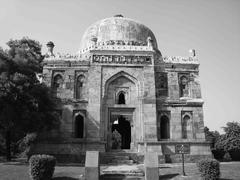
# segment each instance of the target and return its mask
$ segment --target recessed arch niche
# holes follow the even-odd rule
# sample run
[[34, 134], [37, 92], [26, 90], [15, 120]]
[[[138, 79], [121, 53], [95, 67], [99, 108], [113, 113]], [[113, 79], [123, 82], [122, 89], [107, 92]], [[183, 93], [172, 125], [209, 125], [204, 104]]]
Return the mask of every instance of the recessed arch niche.
[[192, 126], [192, 113], [190, 112], [183, 112], [182, 117], [182, 138], [185, 139], [191, 139], [193, 137]]
[[[106, 81], [105, 86], [105, 90], [104, 95], [106, 102], [108, 105], [115, 104], [135, 104], [134, 100], [136, 100], [138, 96], [138, 90], [139, 84], [137, 80], [135, 78], [124, 72], [120, 72], [114, 75]], [[120, 99], [120, 103], [119, 101]]]
[[85, 132], [84, 126], [84, 122], [85, 124], [84, 119], [85, 119], [84, 115], [80, 114], [82, 113], [77, 113], [76, 115], [75, 113], [74, 120], [74, 137], [77, 138], [84, 138], [84, 130]]
[[52, 87], [54, 95], [57, 96], [59, 96], [57, 95], [61, 92], [60, 91], [63, 87], [63, 76], [61, 74], [57, 74], [55, 75], [54, 75], [52, 83]]
[[158, 142], [159, 140], [170, 139], [170, 119], [168, 113], [162, 113], [160, 116], [160, 118], [158, 118], [157, 127], [157, 132]]

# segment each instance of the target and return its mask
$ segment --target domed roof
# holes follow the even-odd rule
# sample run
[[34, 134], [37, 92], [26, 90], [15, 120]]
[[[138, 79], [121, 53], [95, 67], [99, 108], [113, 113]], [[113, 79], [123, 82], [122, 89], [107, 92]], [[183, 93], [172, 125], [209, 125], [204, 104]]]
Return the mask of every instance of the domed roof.
[[150, 37], [152, 41], [152, 44], [153, 48], [157, 49], [157, 44], [156, 39], [153, 33], [149, 28], [142, 24], [134, 20], [133, 20], [120, 15], [108, 18], [99, 21], [91, 25], [85, 32], [82, 38], [80, 49], [81, 50], [85, 49], [93, 45], [93, 41], [97, 42], [95, 43], [114, 41], [121, 41], [126, 44], [135, 45], [147, 45], [148, 38]]

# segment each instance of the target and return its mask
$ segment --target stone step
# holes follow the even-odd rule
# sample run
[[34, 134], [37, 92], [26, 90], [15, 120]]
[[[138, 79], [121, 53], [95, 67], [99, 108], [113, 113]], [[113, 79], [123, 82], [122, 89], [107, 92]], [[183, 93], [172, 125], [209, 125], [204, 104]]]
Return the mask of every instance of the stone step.
[[121, 175], [122, 174], [111, 175], [107, 174], [109, 175], [104, 175], [100, 177], [100, 180], [144, 180], [144, 177], [140, 176], [142, 177], [131, 176]]
[[109, 159], [123, 160], [129, 160], [130, 159], [129, 156], [123, 155], [125, 156], [118, 155], [114, 156], [116, 155], [107, 155], [105, 156], [104, 157], [104, 158]]
[[129, 154], [124, 152], [108, 152], [104, 154], [103, 154], [101, 158], [104, 165], [105, 164], [113, 165], [120, 164], [129, 164], [129, 165], [134, 163], [135, 162], [131, 159]]
[[113, 159], [113, 161], [112, 159], [110, 163], [117, 164], [132, 164], [135, 162], [132, 160], [125, 160]]
[[139, 177], [144, 176], [144, 174], [143, 170], [142, 170], [135, 166], [137, 165], [119, 165], [115, 166], [110, 166], [105, 169], [102, 170], [102, 174], [107, 176], [108, 174], [108, 176], [113, 175], [118, 175], [135, 177]]
[[128, 149], [121, 149], [117, 150], [112, 150], [108, 153], [132, 153], [135, 151]]

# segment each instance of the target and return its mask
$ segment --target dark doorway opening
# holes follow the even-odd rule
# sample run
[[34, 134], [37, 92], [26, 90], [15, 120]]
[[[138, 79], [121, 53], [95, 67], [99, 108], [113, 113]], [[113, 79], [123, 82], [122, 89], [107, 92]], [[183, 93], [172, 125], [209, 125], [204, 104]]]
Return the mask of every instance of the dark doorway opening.
[[164, 115], [164, 116], [161, 117], [160, 122], [160, 131], [161, 139], [169, 139], [170, 137], [169, 125], [169, 121], [168, 117]]
[[126, 103], [125, 100], [125, 94], [122, 92], [120, 92], [118, 98], [118, 104], [125, 104]]
[[187, 139], [189, 135], [188, 136], [188, 131], [190, 122], [188, 121], [190, 121], [190, 117], [187, 115], [185, 115], [183, 119], [182, 126], [182, 137], [183, 139]]
[[[131, 139], [131, 129], [130, 122], [126, 120], [126, 118], [122, 116], [120, 116], [113, 122], [112, 127], [112, 134], [115, 134], [113, 133], [118, 132], [120, 135], [121, 139], [120, 146], [118, 146], [122, 149], [130, 149]], [[113, 149], [118, 149], [117, 146], [112, 146]]]
[[83, 116], [79, 115], [78, 114], [75, 118], [75, 137], [78, 138], [83, 138], [84, 132], [84, 120]]

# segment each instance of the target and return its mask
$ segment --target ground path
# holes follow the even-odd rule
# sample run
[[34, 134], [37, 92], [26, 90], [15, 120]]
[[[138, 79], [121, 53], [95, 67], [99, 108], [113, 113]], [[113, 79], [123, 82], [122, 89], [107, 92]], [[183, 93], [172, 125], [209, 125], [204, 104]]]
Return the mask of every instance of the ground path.
[[[195, 163], [186, 163], [185, 171], [188, 176], [184, 177], [180, 174], [182, 174], [181, 164], [161, 164], [159, 169], [160, 173], [160, 178], [163, 179], [174, 179], [172, 180], [192, 179], [196, 180], [200, 179], [199, 173]], [[26, 163], [16, 162], [0, 162], [0, 180], [30, 180], [29, 175], [28, 166]], [[84, 167], [76, 164], [60, 164], [56, 166], [53, 180], [81, 180], [84, 175]], [[236, 180], [240, 180], [240, 162], [230, 162], [226, 163], [221, 163], [221, 180], [228, 180], [232, 179]], [[112, 174], [116, 174], [118, 170], [123, 173], [129, 172], [134, 173], [139, 173], [143, 172], [143, 165], [131, 165], [105, 166], [101, 166], [101, 173], [112, 172]], [[121, 180], [125, 179], [123, 175], [117, 180]]]

